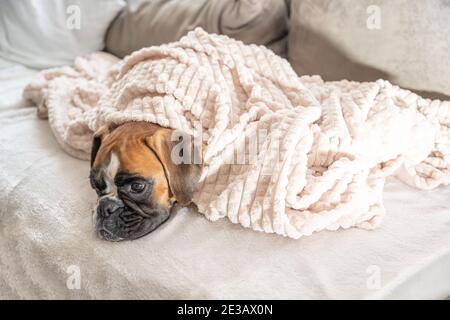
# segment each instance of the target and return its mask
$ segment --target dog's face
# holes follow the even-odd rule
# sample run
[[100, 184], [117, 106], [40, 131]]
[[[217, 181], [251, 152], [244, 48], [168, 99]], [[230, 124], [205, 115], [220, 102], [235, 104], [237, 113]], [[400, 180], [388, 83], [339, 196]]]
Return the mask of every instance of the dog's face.
[[92, 148], [90, 182], [99, 196], [94, 219], [98, 235], [105, 240], [116, 241], [137, 239], [153, 231], [169, 218], [171, 207], [176, 202], [185, 205], [189, 204], [195, 191], [200, 173], [200, 166], [196, 164], [175, 164], [171, 157], [171, 151], [175, 144], [171, 140], [172, 130], [145, 122], [131, 122], [119, 126], [113, 129], [104, 127], [95, 134]]

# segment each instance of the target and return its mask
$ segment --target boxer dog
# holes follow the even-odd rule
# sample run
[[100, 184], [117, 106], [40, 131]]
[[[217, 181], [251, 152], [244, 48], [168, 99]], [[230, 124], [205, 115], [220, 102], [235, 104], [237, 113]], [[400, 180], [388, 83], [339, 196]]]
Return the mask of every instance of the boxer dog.
[[97, 192], [98, 201], [94, 214], [94, 220], [96, 231], [100, 238], [111, 241], [131, 240], [139, 238], [153, 231], [168, 219], [172, 208], [176, 202], [185, 207], [190, 203], [196, 188], [200, 174], [201, 166], [196, 161], [177, 163], [172, 160], [173, 156], [172, 149], [178, 144], [183, 143], [180, 156], [186, 150], [199, 152], [198, 148], [194, 148], [192, 143], [187, 144], [180, 139], [173, 141], [173, 130], [165, 128], [146, 122], [131, 122], [117, 126], [101, 127], [94, 135], [91, 156], [91, 163], [90, 180], [92, 188]]

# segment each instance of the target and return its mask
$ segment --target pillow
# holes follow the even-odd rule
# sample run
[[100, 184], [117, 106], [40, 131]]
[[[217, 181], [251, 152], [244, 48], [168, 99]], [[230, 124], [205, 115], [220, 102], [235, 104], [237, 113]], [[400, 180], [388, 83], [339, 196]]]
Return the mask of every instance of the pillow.
[[148, 1], [130, 1], [124, 11], [115, 19], [107, 33], [106, 42], [106, 50], [121, 58], [140, 48], [176, 41], [188, 32], [198, 26], [202, 27], [206, 32], [224, 34], [247, 43], [266, 45], [276, 53], [285, 56], [288, 27], [288, 8], [283, 0], [192, 0], [188, 1], [182, 0], [167, 1], [163, 0], [152, 0]]
[[124, 0], [32, 0], [15, 0], [13, 1], [2, 1], [0, 13], [0, 57], [33, 68], [48, 68], [63, 65], [72, 64], [75, 57], [94, 51], [102, 50], [104, 46], [104, 37], [109, 24], [125, 5]]
[[357, 0], [291, 0], [291, 29], [289, 37], [289, 59], [298, 74], [319, 74], [326, 80], [334, 80], [345, 79], [361, 81], [371, 81], [383, 78], [403, 87], [414, 90], [424, 96], [450, 100], [450, 22], [450, 0], [397, 0]]

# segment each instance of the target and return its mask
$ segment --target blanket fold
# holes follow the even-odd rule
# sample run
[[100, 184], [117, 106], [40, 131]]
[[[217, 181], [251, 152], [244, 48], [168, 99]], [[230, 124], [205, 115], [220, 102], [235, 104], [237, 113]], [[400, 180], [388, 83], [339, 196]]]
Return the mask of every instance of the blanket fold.
[[224, 36], [209, 34], [197, 28], [177, 42], [139, 50], [120, 60], [102, 52], [76, 59], [74, 66], [43, 71], [24, 91], [24, 96], [37, 104], [40, 116], [47, 116], [57, 140], [68, 153], [82, 159], [88, 159], [92, 134], [103, 124], [144, 120], [201, 137], [205, 145], [204, 167], [200, 187], [194, 198], [200, 212], [213, 221], [227, 216], [232, 222], [252, 229], [297, 238], [319, 231], [353, 227], [376, 228], [385, 213], [382, 201], [383, 186], [387, 176], [394, 175], [412, 186], [429, 189], [450, 183], [450, 105], [449, 101], [429, 100], [382, 80], [361, 83], [344, 80], [325, 83], [319, 76], [298, 76], [287, 62], [264, 47], [244, 44]]

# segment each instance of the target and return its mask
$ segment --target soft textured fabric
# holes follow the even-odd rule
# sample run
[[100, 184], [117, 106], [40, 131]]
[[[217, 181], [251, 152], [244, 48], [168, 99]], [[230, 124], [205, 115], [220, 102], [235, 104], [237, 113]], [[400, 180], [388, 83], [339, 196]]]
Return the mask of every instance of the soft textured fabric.
[[[25, 96], [48, 108], [51, 125], [63, 147], [74, 155], [89, 155], [91, 133], [104, 124], [143, 120], [182, 131], [195, 136], [201, 132], [205, 145], [203, 171], [199, 189], [193, 198], [201, 213], [211, 220], [227, 217], [233, 222], [252, 229], [297, 238], [319, 231], [357, 226], [370, 229], [378, 225], [385, 213], [382, 201], [382, 191], [386, 176], [395, 174], [405, 182], [422, 189], [430, 189], [450, 183], [450, 103], [425, 99], [382, 80], [370, 83], [342, 81], [325, 83], [320, 77], [298, 77], [286, 61], [265, 48], [251, 45], [196, 29], [178, 42], [158, 47], [145, 48], [132, 54], [111, 68], [109, 73], [97, 71], [86, 77], [87, 69], [100, 67], [98, 54], [83, 60], [86, 64], [78, 63], [78, 69], [45, 70], [25, 91]], [[256, 156], [251, 163], [250, 152], [254, 146], [258, 146]], [[255, 143], [251, 141], [262, 132], [267, 133]], [[238, 155], [245, 155], [245, 161], [237, 162]]]
[[289, 37], [289, 59], [298, 74], [319, 74], [326, 80], [337, 80], [346, 79], [360, 81], [373, 81], [382, 78], [402, 87], [412, 90], [425, 97], [449, 100], [450, 94], [450, 43], [449, 39], [450, 29], [450, 2], [443, 0], [376, 0], [291, 0], [291, 25]]
[[[37, 120], [35, 108], [26, 107], [21, 98], [22, 89], [36, 73], [19, 66], [4, 68], [0, 60], [0, 204], [0, 299], [143, 299], [174, 298], [241, 299], [361, 299], [367, 298], [440, 299], [450, 296], [450, 188], [441, 188], [431, 191], [423, 191], [411, 188], [397, 181], [388, 179], [383, 197], [388, 214], [382, 226], [371, 232], [355, 229], [333, 232], [322, 232], [298, 240], [245, 230], [224, 220], [212, 224], [194, 211], [179, 211], [165, 224], [149, 235], [136, 241], [115, 243], [99, 240], [94, 235], [92, 215], [97, 196], [88, 184], [89, 163], [69, 157], [56, 143], [47, 121]], [[66, 283], [78, 266], [80, 272], [80, 288], [70, 290]]]
[[0, 7], [0, 57], [34, 68], [47, 68], [72, 64], [76, 56], [83, 55], [94, 51], [103, 50], [105, 44], [104, 39], [107, 29], [113, 19], [126, 4], [123, 0], [18, 0], [12, 1], [2, 1]]
[[174, 0], [170, 1], [162, 0], [136, 0], [128, 2], [127, 6], [112, 23], [108, 31], [106, 39], [106, 50], [114, 55], [122, 57], [144, 47], [162, 44], [178, 40], [196, 27], [200, 27], [209, 32], [227, 35], [247, 43], [266, 45], [276, 53], [285, 56], [287, 47], [288, 25], [288, 8], [283, 0]]

